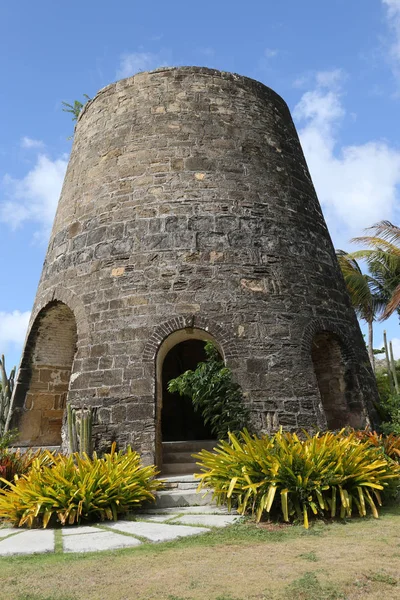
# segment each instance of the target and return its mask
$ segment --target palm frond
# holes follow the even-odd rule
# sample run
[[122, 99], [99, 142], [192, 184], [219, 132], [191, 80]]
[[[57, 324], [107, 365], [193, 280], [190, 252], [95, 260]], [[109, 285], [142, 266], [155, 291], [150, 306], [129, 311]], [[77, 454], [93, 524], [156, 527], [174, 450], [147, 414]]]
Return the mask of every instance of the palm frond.
[[383, 251], [390, 252], [400, 256], [400, 248], [390, 241], [386, 240], [383, 238], [367, 236], [361, 236], [350, 239], [352, 243], [365, 244], [372, 248], [372, 251], [378, 250]]
[[370, 323], [374, 321], [378, 314], [382, 312], [386, 304], [381, 293], [380, 285], [369, 275], [362, 272], [361, 268], [355, 259], [351, 255], [339, 249], [336, 253], [338, 260], [353, 307], [359, 317]]
[[382, 238], [390, 242], [400, 244], [400, 227], [393, 224], [387, 220], [383, 220], [368, 228], [364, 231], [374, 231], [374, 237]]
[[400, 306], [400, 283], [395, 289], [393, 292], [389, 302], [388, 302], [384, 311], [381, 317], [380, 316], [380, 320], [384, 320], [391, 316], [396, 310], [399, 310]]

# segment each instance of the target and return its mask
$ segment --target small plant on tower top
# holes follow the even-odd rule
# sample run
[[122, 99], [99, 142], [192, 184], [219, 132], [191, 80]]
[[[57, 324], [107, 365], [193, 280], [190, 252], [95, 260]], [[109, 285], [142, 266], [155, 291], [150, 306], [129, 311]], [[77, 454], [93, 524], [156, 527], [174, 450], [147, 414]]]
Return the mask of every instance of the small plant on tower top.
[[[63, 106], [62, 110], [65, 112], [71, 113], [73, 115], [72, 120], [76, 122], [79, 116], [79, 115], [86, 103], [87, 102], [83, 103], [77, 100], [75, 100], [73, 104], [68, 103], [64, 101], [62, 101]], [[91, 99], [87, 94], [83, 94], [87, 101]]]

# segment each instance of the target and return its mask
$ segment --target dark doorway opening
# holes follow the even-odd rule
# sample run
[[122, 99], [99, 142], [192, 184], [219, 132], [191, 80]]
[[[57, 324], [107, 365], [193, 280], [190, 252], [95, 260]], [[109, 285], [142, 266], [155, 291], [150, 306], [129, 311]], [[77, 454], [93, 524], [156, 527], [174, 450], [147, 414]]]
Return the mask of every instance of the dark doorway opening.
[[206, 357], [204, 349], [205, 342], [200, 340], [186, 340], [174, 346], [165, 357], [162, 369], [162, 399], [161, 429], [163, 442], [193, 440], [212, 440], [214, 437], [209, 426], [204, 424], [201, 414], [195, 411], [191, 399], [168, 391], [168, 382], [188, 370], [195, 370], [198, 363], [205, 361]]

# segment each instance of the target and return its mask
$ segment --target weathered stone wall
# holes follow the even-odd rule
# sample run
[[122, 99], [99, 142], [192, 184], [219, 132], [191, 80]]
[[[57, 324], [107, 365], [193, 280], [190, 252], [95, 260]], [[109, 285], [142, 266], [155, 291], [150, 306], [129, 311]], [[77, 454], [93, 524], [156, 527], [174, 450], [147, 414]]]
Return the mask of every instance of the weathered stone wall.
[[365, 346], [345, 289], [334, 252], [288, 108], [278, 95], [258, 82], [239, 76], [203, 68], [187, 67], [143, 73], [104, 88], [85, 108], [78, 120], [73, 147], [33, 312], [50, 297], [65, 301], [75, 313], [78, 330], [78, 349], [74, 361], [68, 401], [74, 405], [90, 404], [97, 408], [96, 440], [99, 447], [113, 439], [139, 447], [151, 459], [155, 453], [156, 356], [162, 341], [179, 328], [206, 329], [216, 339], [246, 394], [255, 427], [260, 431], [281, 425], [288, 428], [326, 426], [311, 355], [312, 338], [320, 331], [333, 332], [349, 350], [346, 355], [347, 367], [353, 373], [355, 406], [361, 406], [364, 423], [376, 392]]
[[15, 418], [18, 422], [19, 434], [19, 441], [21, 445], [59, 445], [61, 441], [61, 429], [67, 397], [73, 360], [76, 349], [76, 339], [77, 335], [75, 319], [71, 310], [64, 304], [57, 302], [48, 305], [40, 314], [31, 330], [25, 347], [23, 367], [19, 374], [19, 383], [15, 400]]

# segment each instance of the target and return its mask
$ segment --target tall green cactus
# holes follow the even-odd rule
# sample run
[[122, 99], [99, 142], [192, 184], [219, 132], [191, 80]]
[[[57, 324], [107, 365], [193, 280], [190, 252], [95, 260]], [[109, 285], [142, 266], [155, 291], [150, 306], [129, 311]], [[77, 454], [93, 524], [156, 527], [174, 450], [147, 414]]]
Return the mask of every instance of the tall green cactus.
[[11, 401], [12, 393], [14, 388], [14, 384], [16, 368], [14, 367], [11, 371], [9, 376], [7, 376], [4, 354], [2, 355], [0, 361], [0, 373], [1, 377], [0, 382], [1, 387], [0, 390], [0, 436], [2, 436], [5, 432], [6, 423], [10, 421]]
[[80, 454], [85, 453], [91, 457], [93, 451], [92, 442], [93, 408], [86, 408], [78, 409], [72, 408], [70, 404], [67, 405], [67, 420], [69, 444], [69, 448], [71, 453], [79, 452]]

